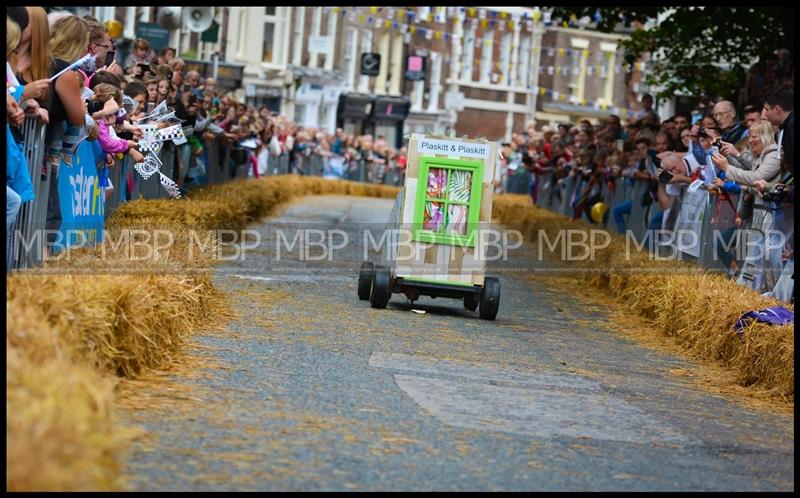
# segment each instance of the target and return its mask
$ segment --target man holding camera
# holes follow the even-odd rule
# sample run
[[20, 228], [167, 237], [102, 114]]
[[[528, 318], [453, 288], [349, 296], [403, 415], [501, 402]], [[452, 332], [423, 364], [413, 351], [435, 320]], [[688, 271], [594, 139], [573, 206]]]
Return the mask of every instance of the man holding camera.
[[714, 106], [713, 115], [719, 125], [720, 129], [721, 139], [725, 142], [735, 144], [748, 136], [747, 128], [738, 122], [734, 104], [730, 101], [725, 100], [719, 102]]

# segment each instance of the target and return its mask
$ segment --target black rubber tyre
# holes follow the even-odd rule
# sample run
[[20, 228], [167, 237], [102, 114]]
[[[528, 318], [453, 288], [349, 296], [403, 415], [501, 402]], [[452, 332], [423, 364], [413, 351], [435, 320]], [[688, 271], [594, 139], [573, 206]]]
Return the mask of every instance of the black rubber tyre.
[[363, 262], [359, 273], [358, 282], [358, 296], [360, 300], [365, 301], [369, 300], [373, 276], [374, 274], [374, 266], [372, 262], [366, 261]]
[[476, 311], [480, 303], [480, 296], [476, 294], [465, 296], [463, 300], [465, 309], [469, 311]]
[[371, 291], [369, 300], [372, 308], [385, 308], [391, 296], [391, 286], [392, 282], [391, 277], [391, 273], [389, 269], [384, 267], [375, 267], [374, 274], [372, 281]]
[[494, 320], [498, 312], [500, 297], [500, 284], [498, 279], [493, 277], [486, 277], [485, 279], [483, 291], [480, 300], [480, 309], [479, 311], [481, 319]]

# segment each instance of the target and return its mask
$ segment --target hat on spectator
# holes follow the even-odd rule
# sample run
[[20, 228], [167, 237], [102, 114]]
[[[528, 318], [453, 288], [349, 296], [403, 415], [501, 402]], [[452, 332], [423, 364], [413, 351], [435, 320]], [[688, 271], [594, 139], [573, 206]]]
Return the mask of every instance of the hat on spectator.
[[29, 23], [29, 18], [26, 7], [21, 6], [17, 6], [13, 7], [7, 7], [7, 15], [18, 24], [21, 32], [25, 30]]

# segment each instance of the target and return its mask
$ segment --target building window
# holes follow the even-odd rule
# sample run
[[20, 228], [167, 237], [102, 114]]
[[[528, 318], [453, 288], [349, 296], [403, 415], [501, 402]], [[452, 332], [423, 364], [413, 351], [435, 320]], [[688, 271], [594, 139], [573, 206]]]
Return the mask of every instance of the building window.
[[494, 37], [494, 30], [488, 30], [483, 33], [481, 48], [480, 77], [479, 79], [480, 83], [487, 84], [490, 82], [492, 70], [493, 41]]
[[276, 36], [278, 36], [280, 18], [275, 7], [266, 7], [264, 14], [264, 40], [261, 49], [261, 62], [276, 64], [283, 62], [276, 52]]
[[610, 58], [611, 54], [606, 52], [601, 52], [600, 57], [600, 64], [598, 77], [599, 81], [598, 90], [599, 97], [603, 100], [605, 100], [606, 89], [610, 78], [611, 67], [610, 64]]
[[239, 8], [239, 13], [240, 13], [238, 25], [239, 30], [238, 43], [238, 54], [237, 54], [240, 59], [246, 59], [246, 18], [246, 8]]
[[[372, 30], [367, 29], [362, 31], [362, 44], [361, 53], [371, 53], [373, 49], [372, 48]], [[367, 93], [370, 91], [369, 88], [370, 76], [362, 75], [361, 74], [360, 79], [359, 87], [358, 91], [363, 93]], [[358, 54], [358, 64], [360, 65], [361, 56], [362, 55]]]
[[295, 109], [295, 113], [294, 122], [300, 124], [305, 124], [305, 114], [306, 106], [303, 104], [296, 104]]
[[531, 44], [531, 36], [526, 36], [522, 38], [519, 49], [520, 55], [518, 60], [520, 61], [519, 68], [519, 74], [518, 81], [520, 86], [527, 88], [529, 80], [531, 49], [530, 42]]
[[301, 65], [302, 52], [302, 48], [304, 37], [303, 37], [305, 14], [305, 7], [297, 7], [293, 9], [295, 13], [294, 32], [293, 52], [292, 59], [292, 64], [297, 65]]
[[572, 38], [571, 41], [572, 50], [569, 51], [570, 62], [569, 73], [570, 83], [569, 85], [571, 97], [581, 100], [584, 100], [585, 90], [585, 83], [587, 67], [588, 51], [589, 41], [585, 39]]
[[473, 64], [476, 30], [474, 26], [470, 25], [467, 29], [464, 39], [463, 61], [461, 79], [464, 81], [472, 81], [473, 71]]
[[347, 79], [347, 85], [348, 89], [354, 89], [355, 85], [357, 49], [358, 28], [348, 28], [345, 40], [346, 44], [345, 51], [345, 64]]
[[580, 82], [580, 52], [574, 51], [575, 50], [569, 52], [569, 83], [570, 95], [578, 97]]
[[601, 43], [601, 61], [600, 74], [601, 84], [598, 89], [598, 93], [604, 103], [609, 106], [613, 105], [614, 85], [615, 73], [614, 69], [616, 62], [615, 57], [616, 44], [611, 44]]
[[274, 48], [274, 44], [275, 24], [272, 22], [265, 22], [264, 37], [263, 44], [262, 57], [262, 61], [265, 62], [270, 63], [274, 62], [274, 54], [273, 50]]
[[500, 83], [504, 85], [509, 85], [511, 84], [509, 76], [510, 72], [511, 36], [512, 38], [512, 33], [508, 32], [504, 32], [502, 36], [501, 43], [500, 61], [501, 69], [501, 78]]

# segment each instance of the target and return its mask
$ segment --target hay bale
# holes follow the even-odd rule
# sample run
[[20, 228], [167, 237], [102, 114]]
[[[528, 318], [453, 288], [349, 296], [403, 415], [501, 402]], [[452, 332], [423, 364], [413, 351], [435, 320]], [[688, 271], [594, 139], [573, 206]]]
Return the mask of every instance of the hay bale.
[[101, 374], [89, 366], [76, 361], [70, 347], [53, 334], [50, 325], [34, 308], [16, 306], [9, 308], [7, 319], [7, 491], [64, 491], [111, 490], [119, 487], [120, 457], [129, 445], [134, 433], [118, 426], [113, 407], [113, 380]]
[[[753, 386], [770, 391], [784, 399], [794, 399], [793, 326], [775, 327], [763, 324], [752, 324], [746, 332], [744, 343], [733, 334], [733, 326], [737, 318], [749, 310], [775, 306], [794, 307], [770, 298], [766, 298], [723, 277], [690, 263], [674, 260], [653, 260], [647, 251], [628, 251], [623, 236], [612, 232], [609, 247], [598, 251], [595, 260], [575, 263], [575, 271], [569, 275], [610, 293], [620, 300], [630, 305], [632, 310], [652, 321], [658, 329], [701, 358], [718, 363], [736, 371], [739, 384], [746, 387]], [[520, 230], [529, 242], [534, 242], [542, 231], [553, 241], [558, 230], [566, 228], [584, 230], [599, 229], [580, 220], [573, 220], [531, 204], [530, 198], [522, 195], [505, 194], [494, 197], [493, 216], [499, 222]], [[561, 253], [557, 249], [550, 257]], [[584, 269], [596, 270], [589, 272], [580, 272]]]

